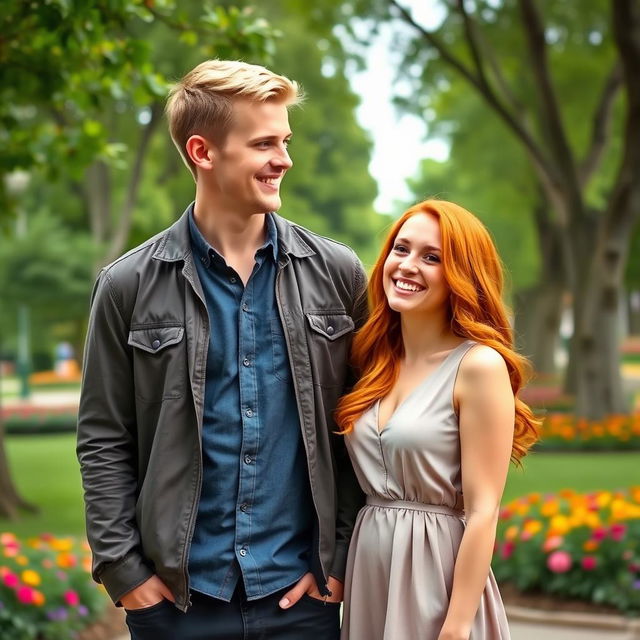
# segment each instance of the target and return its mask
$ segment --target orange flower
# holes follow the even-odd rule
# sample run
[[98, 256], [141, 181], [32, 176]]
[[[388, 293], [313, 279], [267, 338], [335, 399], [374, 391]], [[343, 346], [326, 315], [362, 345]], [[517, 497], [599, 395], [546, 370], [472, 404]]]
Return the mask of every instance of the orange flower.
[[586, 552], [592, 552], [598, 549], [599, 545], [599, 543], [595, 540], [591, 539], [586, 541], [583, 544], [583, 550]]
[[540, 513], [546, 517], [550, 517], [558, 513], [559, 509], [559, 505], [557, 501], [553, 499], [547, 499], [540, 508]]

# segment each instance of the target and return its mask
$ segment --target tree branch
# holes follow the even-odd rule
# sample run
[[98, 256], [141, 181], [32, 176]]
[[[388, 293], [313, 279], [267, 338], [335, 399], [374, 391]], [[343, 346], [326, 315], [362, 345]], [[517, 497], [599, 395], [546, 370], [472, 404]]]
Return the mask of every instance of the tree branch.
[[143, 128], [141, 138], [138, 145], [125, 200], [116, 231], [110, 243], [105, 262], [109, 263], [117, 258], [123, 251], [130, 233], [132, 218], [136, 204], [142, 177], [142, 171], [152, 137], [161, 119], [162, 113], [162, 105], [158, 102], [151, 104], [151, 118], [147, 125]]
[[579, 175], [580, 183], [583, 188], [587, 185], [593, 175], [598, 168], [609, 140], [610, 127], [615, 99], [622, 84], [623, 79], [621, 66], [616, 63], [607, 78], [597, 107], [594, 113], [590, 146], [579, 169]]
[[439, 54], [444, 62], [450, 66], [466, 79], [512, 131], [523, 144], [531, 159], [538, 176], [559, 216], [566, 222], [567, 214], [566, 208], [559, 197], [559, 185], [563, 183], [554, 166], [530, 133], [521, 115], [508, 109], [497, 96], [490, 86], [484, 83], [453, 54], [448, 49], [434, 34], [428, 31], [414, 20], [410, 13], [395, 0], [388, 0], [400, 13], [403, 19], [419, 33]]

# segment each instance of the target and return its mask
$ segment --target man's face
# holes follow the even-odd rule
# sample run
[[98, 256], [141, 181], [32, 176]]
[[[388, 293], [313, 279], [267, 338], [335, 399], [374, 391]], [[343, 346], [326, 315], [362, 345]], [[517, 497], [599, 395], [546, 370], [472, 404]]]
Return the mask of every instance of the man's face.
[[218, 146], [214, 146], [214, 165], [208, 181], [218, 207], [228, 212], [235, 212], [244, 216], [275, 211], [281, 207], [279, 191], [282, 178], [292, 164], [287, 148], [291, 136], [286, 105], [281, 102], [270, 101], [259, 103], [236, 99], [233, 109], [233, 119], [225, 140]]

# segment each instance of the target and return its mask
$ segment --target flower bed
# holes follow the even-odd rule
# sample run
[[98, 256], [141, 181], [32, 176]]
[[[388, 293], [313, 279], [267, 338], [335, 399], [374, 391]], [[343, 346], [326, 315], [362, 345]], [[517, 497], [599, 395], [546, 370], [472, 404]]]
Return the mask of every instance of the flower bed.
[[554, 413], [546, 416], [543, 420], [541, 431], [541, 440], [536, 446], [536, 450], [578, 450], [583, 451], [640, 449], [640, 412], [628, 415], [612, 415], [601, 421], [589, 421], [577, 418], [570, 414]]
[[0, 413], [6, 432], [10, 434], [55, 433], [75, 431], [77, 422], [78, 405], [49, 407], [27, 405], [23, 406], [1, 408]]
[[640, 615], [640, 485], [627, 490], [614, 492], [600, 491], [583, 495], [567, 488], [556, 495], [528, 494], [509, 503], [501, 510], [493, 562], [493, 570], [498, 581], [512, 584], [521, 592], [543, 592], [566, 598], [573, 598], [614, 607], [630, 615]]
[[89, 573], [91, 560], [87, 544], [79, 542], [72, 538], [57, 538], [46, 534], [22, 542], [11, 533], [1, 533], [0, 538], [0, 640], [34, 640], [42, 638], [49, 640], [70, 640], [79, 631], [94, 621], [104, 613], [107, 599], [103, 589], [93, 582]]

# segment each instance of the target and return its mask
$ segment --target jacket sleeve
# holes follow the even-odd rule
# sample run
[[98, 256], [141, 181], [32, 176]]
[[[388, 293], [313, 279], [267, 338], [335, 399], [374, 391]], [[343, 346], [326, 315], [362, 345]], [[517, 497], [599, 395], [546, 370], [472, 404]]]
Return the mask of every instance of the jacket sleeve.
[[141, 549], [140, 536], [136, 524], [137, 476], [136, 421], [132, 361], [128, 338], [129, 329], [116, 290], [108, 272], [102, 271], [95, 285], [83, 363], [83, 380], [78, 418], [77, 451], [84, 491], [87, 535], [93, 554], [93, 578], [104, 585], [114, 602], [118, 602], [120, 597], [143, 582], [153, 574], [145, 564]]
[[[331, 569], [330, 575], [344, 582], [349, 544], [357, 515], [364, 502], [364, 496], [354, 472], [344, 441], [344, 436], [338, 435], [333, 435], [334, 440], [333, 444], [338, 473], [337, 482], [337, 492], [336, 541], [334, 559]], [[367, 276], [359, 259], [355, 258], [353, 281], [352, 314], [356, 331], [360, 329], [368, 317], [367, 285]], [[343, 393], [348, 392], [355, 382], [356, 378], [353, 370], [349, 368], [346, 385]]]

